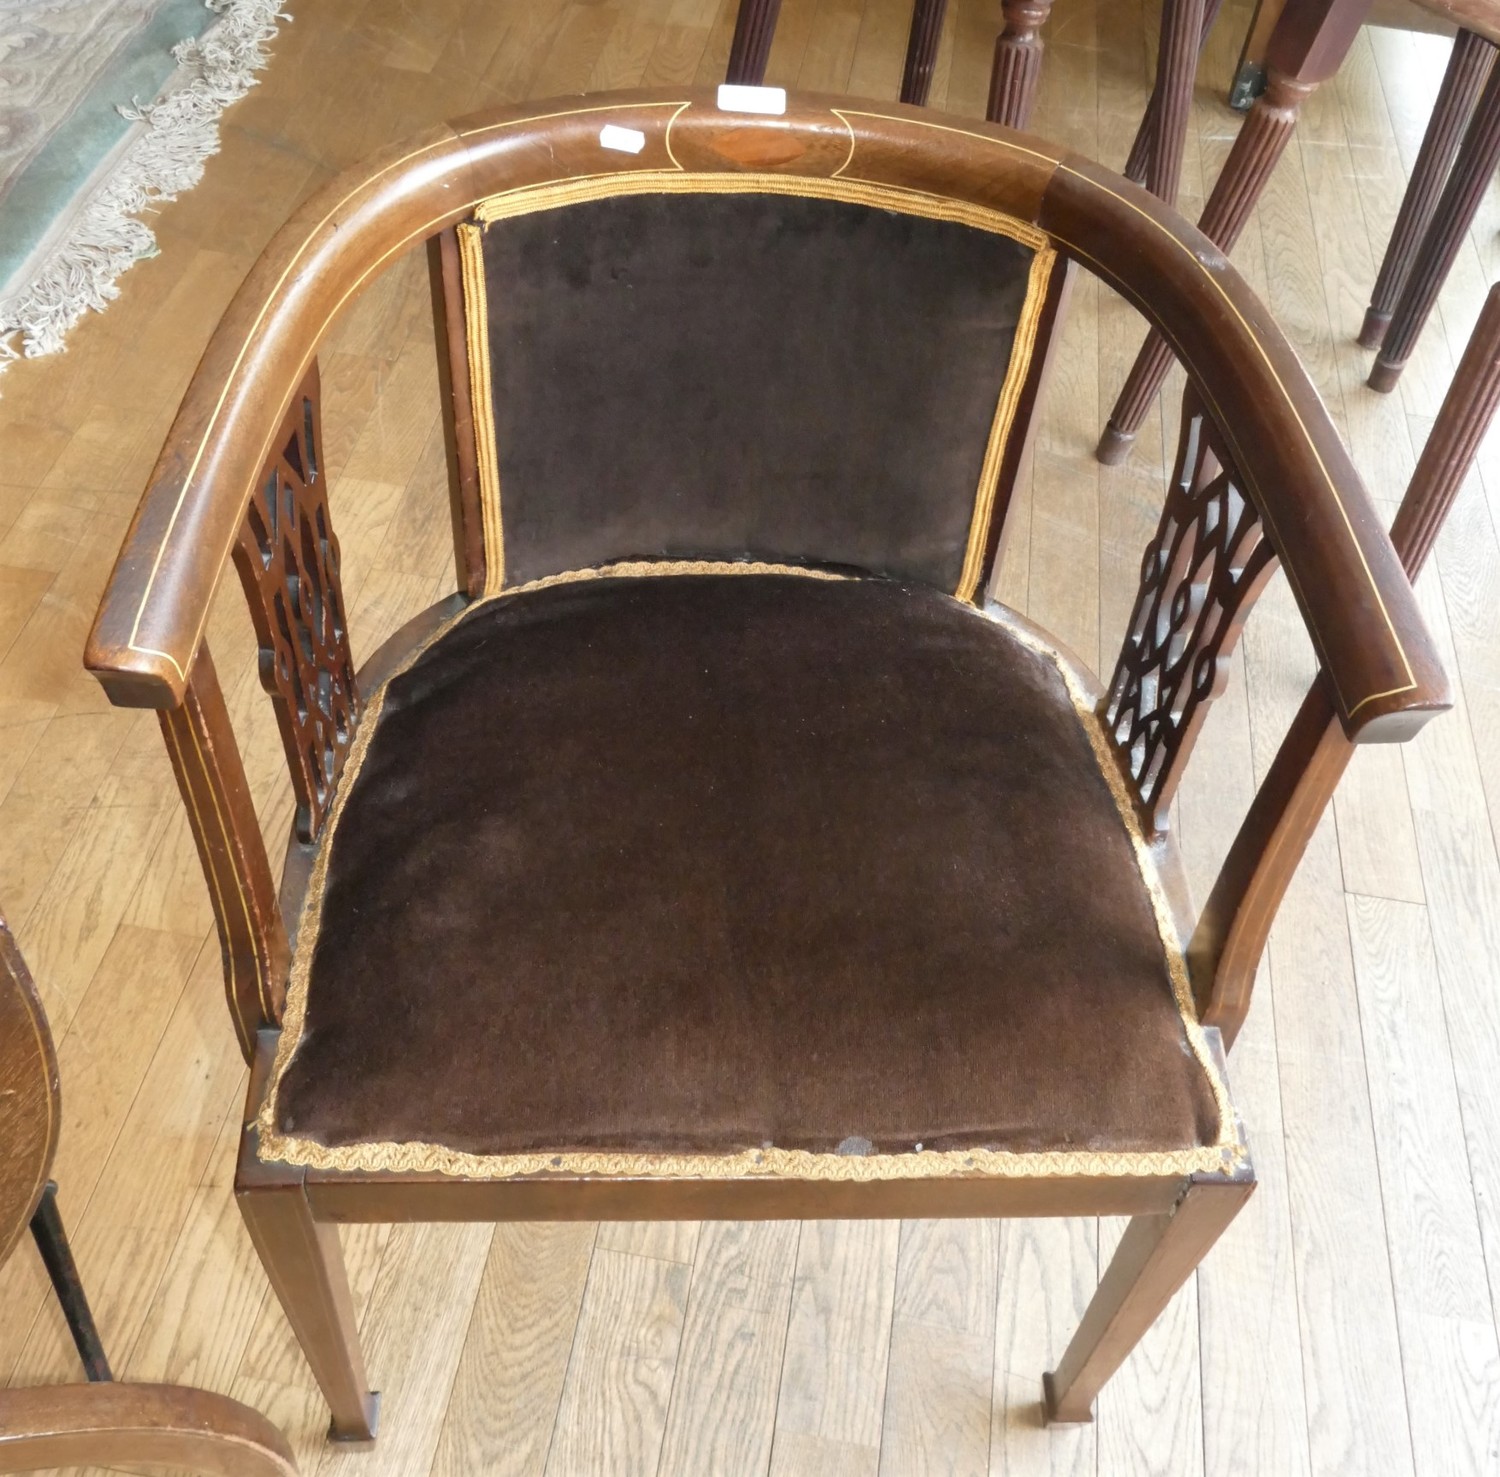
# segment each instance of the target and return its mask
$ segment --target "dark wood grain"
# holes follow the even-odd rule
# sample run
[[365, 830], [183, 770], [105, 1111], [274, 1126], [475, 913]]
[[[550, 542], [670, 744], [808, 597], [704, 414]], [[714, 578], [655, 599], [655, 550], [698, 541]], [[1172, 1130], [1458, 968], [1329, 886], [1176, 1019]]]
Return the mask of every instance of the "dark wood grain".
[[[1313, 87], [1273, 71], [1240, 131], [1200, 218], [1199, 229], [1226, 253], [1233, 248], [1261, 192], [1290, 140], [1302, 104]], [[1107, 465], [1118, 464], [1127, 453], [1161, 387], [1173, 360], [1172, 348], [1160, 334], [1151, 333], [1143, 345], [1119, 395], [1097, 449], [1098, 460]]]
[[[1320, 680], [1305, 697], [1229, 850], [1198, 921], [1190, 944], [1189, 961], [1198, 991], [1200, 1018], [1220, 1029], [1227, 1045], [1233, 1042], [1248, 1012], [1254, 978], [1277, 909], [1318, 823], [1354, 751], [1334, 718], [1326, 685]], [[1392, 525], [1392, 542], [1410, 577], [1419, 575], [1500, 404], [1500, 286], [1491, 290]]]
[[[262, 1164], [256, 1151], [254, 1129], [245, 1132], [235, 1186], [235, 1195], [251, 1239], [332, 1413], [331, 1436], [338, 1441], [358, 1444], [374, 1440], [379, 1408], [379, 1396], [371, 1392], [364, 1369], [343, 1253], [336, 1226], [315, 1219], [304, 1188], [302, 1172]], [[252, 1080], [252, 1103], [260, 1082]]]
[[[1444, 703], [1446, 690], [1411, 597], [1342, 445], [1305, 374], [1269, 316], [1205, 237], [1104, 170], [997, 130], [938, 128], [923, 110], [805, 98], [791, 100], [785, 118], [722, 115], [706, 96], [684, 110], [675, 95], [633, 96], [576, 106], [541, 104], [462, 121], [333, 183], [278, 235], [231, 305], [190, 387], [95, 623], [86, 659], [116, 701], [157, 707], [179, 701], [225, 556], [235, 540], [267, 450], [336, 307], [412, 232], [429, 235], [449, 225], [474, 199], [583, 174], [609, 177], [674, 166], [711, 175], [774, 169], [793, 176], [832, 176], [845, 168], [852, 142], [862, 179], [890, 187], [934, 192], [1031, 220], [1144, 311], [1198, 383], [1230, 441], [1247, 491], [1272, 529], [1297, 527], [1308, 514], [1326, 525], [1290, 547], [1279, 547], [1353, 732], [1396, 738]], [[648, 140], [640, 155], [599, 155], [598, 131], [603, 114], [641, 130]], [[1301, 489], [1315, 484], [1339, 489], [1304, 506]], [[1370, 621], [1378, 597], [1387, 618]]]
[[[1256, 100], [1213, 187], [1198, 224], [1204, 234], [1226, 252], [1231, 250], [1292, 134], [1303, 102], [1323, 82], [1336, 72], [1366, 16], [1370, 0], [1301, 0], [1286, 6], [1269, 41], [1266, 89]], [[1096, 452], [1100, 461], [1111, 465], [1123, 460], [1171, 365], [1172, 353], [1159, 335], [1152, 332], [1143, 345], [1116, 402]]]

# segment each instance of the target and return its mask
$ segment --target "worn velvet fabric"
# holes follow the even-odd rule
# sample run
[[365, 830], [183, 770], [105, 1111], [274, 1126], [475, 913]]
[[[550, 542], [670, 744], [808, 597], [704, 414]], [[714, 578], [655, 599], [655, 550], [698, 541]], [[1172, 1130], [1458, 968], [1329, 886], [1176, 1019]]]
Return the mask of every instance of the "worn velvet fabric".
[[1026, 291], [1031, 249], [985, 230], [840, 202], [767, 194], [618, 196], [495, 222], [483, 234], [493, 402], [507, 579], [511, 584], [620, 559], [667, 556], [739, 558], [841, 564], [956, 589], [987, 446]]
[[279, 1087], [280, 1129], [332, 1145], [362, 1140], [425, 1141], [479, 1154], [589, 1149], [719, 1152], [766, 1145], [824, 1151], [861, 1139], [879, 1150], [966, 1148], [1147, 1150], [1214, 1142], [1218, 1127], [1210, 1084], [1184, 1037], [1155, 920], [1131, 844], [1055, 667], [970, 607], [911, 583], [747, 574], [591, 579], [494, 601], [461, 622], [394, 682], [335, 832], [301, 1044]]

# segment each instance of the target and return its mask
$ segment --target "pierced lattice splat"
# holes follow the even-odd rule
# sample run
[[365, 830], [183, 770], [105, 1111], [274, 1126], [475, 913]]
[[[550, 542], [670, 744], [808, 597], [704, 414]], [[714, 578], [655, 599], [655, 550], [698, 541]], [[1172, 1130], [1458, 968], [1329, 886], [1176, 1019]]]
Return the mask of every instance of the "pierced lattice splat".
[[1227, 664], [1254, 601], [1276, 564], [1275, 552], [1264, 538], [1259, 513], [1240, 490], [1203, 411], [1191, 389], [1185, 397], [1177, 461], [1157, 532], [1146, 550], [1137, 599], [1103, 708], [1103, 722], [1133, 781], [1146, 818], [1156, 831], [1165, 831], [1171, 800], [1209, 704], [1227, 681]]
[[305, 842], [317, 835], [353, 736], [359, 709], [339, 571], [339, 549], [332, 527], [320, 461], [320, 405], [318, 372], [315, 364], [292, 402], [256, 488], [234, 554], [260, 645], [260, 672], [263, 685], [273, 697], [296, 796], [296, 835]]

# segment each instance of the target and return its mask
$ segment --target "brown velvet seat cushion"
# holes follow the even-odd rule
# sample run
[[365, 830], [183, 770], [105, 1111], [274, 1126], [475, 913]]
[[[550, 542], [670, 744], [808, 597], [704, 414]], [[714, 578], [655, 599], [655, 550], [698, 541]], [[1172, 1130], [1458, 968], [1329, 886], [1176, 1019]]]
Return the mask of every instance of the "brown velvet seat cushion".
[[1186, 1041], [1149, 898], [1126, 833], [1056, 668], [992, 620], [926, 588], [893, 582], [746, 574], [592, 578], [504, 598], [471, 613], [394, 682], [335, 831], [301, 1044], [278, 1088], [279, 1129], [333, 1146], [360, 1140], [422, 1141], [480, 1154], [578, 1149], [720, 1152], [765, 1146], [831, 1151], [852, 1138], [877, 1148], [1158, 1149], [1213, 1143], [1219, 1127], [1210, 1083]]

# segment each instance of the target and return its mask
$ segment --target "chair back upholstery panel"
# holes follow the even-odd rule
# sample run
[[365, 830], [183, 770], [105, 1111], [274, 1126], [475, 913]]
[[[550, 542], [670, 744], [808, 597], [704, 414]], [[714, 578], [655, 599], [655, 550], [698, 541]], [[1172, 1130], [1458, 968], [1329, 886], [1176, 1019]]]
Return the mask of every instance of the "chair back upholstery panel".
[[[1001, 467], [1053, 252], [1019, 221], [1016, 234], [839, 200], [749, 191], [619, 194], [463, 228], [472, 357], [488, 349], [476, 381], [481, 466], [488, 511], [501, 531], [505, 586], [623, 558], [749, 558], [841, 565], [912, 579], [972, 598]], [[484, 468], [486, 431], [493, 430], [493, 465]]]

